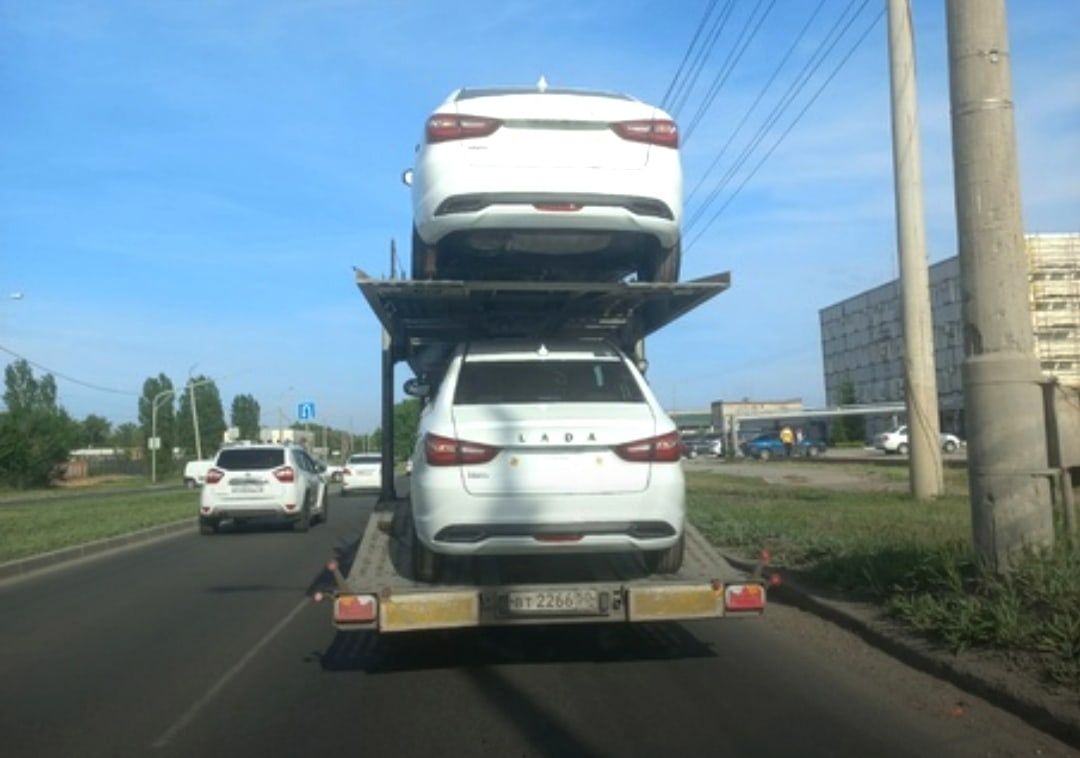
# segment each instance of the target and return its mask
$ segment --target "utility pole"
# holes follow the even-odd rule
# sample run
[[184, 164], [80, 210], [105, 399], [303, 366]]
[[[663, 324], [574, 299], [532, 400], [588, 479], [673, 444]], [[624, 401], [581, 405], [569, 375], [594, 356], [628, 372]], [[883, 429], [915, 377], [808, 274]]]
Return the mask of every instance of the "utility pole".
[[915, 499], [926, 500], [942, 495], [944, 491], [932, 322], [926, 247], [920, 143], [919, 137], [915, 56], [910, 0], [887, 0], [895, 198], [903, 325], [905, 390], [908, 422], [910, 490]]
[[197, 412], [195, 388], [196, 384], [189, 378], [189, 391], [192, 420], [194, 431], [196, 450], [196, 460], [202, 460], [201, 439]]
[[965, 338], [963, 378], [968, 435], [970, 497], [976, 553], [988, 568], [1006, 572], [1015, 553], [1025, 546], [1051, 546], [1054, 535], [1040, 369], [1034, 353], [1019, 185], [1011, 85], [1011, 66], [1004, 0], [946, 0], [956, 210]]

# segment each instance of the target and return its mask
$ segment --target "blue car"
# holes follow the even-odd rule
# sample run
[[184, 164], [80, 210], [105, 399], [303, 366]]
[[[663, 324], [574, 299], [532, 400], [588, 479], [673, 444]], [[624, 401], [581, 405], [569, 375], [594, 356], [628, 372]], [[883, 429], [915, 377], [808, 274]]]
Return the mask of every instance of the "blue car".
[[[765, 460], [775, 457], [785, 457], [787, 453], [778, 433], [766, 433], [758, 435], [742, 444], [741, 449], [745, 456]], [[824, 453], [827, 447], [826, 443], [820, 440], [805, 438], [792, 446], [792, 456], [800, 456], [813, 457]]]

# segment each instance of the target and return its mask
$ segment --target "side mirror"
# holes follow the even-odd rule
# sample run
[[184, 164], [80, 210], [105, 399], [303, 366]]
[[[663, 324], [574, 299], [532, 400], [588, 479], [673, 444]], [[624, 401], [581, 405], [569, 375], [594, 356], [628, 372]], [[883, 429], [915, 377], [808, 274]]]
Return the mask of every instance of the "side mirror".
[[409, 379], [404, 383], [403, 387], [404, 393], [412, 397], [421, 398], [426, 398], [430, 395], [431, 387], [428, 383], [414, 377]]
[[412, 186], [414, 177], [414, 173], [412, 168], [404, 170], [401, 176], [402, 183], [408, 186]]

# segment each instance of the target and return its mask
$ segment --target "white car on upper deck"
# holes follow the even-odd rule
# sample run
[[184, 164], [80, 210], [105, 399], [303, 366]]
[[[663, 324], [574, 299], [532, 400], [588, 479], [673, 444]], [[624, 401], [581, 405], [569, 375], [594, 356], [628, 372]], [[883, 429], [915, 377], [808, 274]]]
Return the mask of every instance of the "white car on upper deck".
[[645, 281], [678, 281], [683, 188], [677, 127], [671, 116], [657, 107], [619, 93], [548, 87], [543, 80], [536, 87], [466, 88], [455, 91], [428, 117], [414, 167], [404, 176], [412, 188], [413, 216], [412, 278], [618, 280], [632, 274]]
[[421, 415], [409, 489], [416, 534], [414, 562], [419, 578], [429, 580], [438, 574], [441, 556], [632, 552], [641, 555], [650, 571], [672, 574], [681, 567], [684, 547], [685, 495], [680, 436], [634, 364], [614, 346], [601, 341], [487, 341], [460, 346], [450, 362], [442, 382]]

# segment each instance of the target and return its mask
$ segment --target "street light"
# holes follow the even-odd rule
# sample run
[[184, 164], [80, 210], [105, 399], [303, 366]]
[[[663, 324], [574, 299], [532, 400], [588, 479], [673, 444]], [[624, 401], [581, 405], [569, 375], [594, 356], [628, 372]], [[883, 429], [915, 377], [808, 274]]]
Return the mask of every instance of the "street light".
[[277, 405], [278, 419], [278, 425], [277, 442], [284, 442], [283, 425], [284, 427], [284, 415], [282, 401], [284, 399], [285, 395], [295, 390], [295, 386], [288, 386], [279, 396]]
[[160, 440], [157, 436], [156, 428], [158, 408], [164, 398], [175, 394], [176, 389], [168, 389], [156, 394], [152, 401], [152, 420], [151, 445], [151, 459], [152, 463], [151, 480], [151, 484], [156, 484], [156, 455], [158, 447], [160, 447]]
[[196, 449], [196, 460], [202, 460], [201, 443], [201, 438], [198, 420], [195, 394], [194, 389], [196, 385], [192, 380], [192, 373], [198, 363], [194, 363], [189, 367], [188, 376], [188, 387], [191, 409], [192, 421], [194, 430]]

